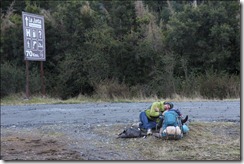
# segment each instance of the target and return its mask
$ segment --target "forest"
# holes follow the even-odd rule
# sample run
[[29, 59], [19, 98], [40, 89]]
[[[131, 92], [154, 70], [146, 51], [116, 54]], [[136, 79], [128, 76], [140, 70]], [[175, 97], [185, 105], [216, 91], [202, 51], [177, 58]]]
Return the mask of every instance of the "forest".
[[[1, 58], [1, 98], [18, 93], [24, 93], [26, 85], [26, 62], [24, 58], [24, 51], [22, 17], [22, 12], [26, 12], [44, 16], [45, 21], [46, 55], [46, 61], [43, 61], [46, 94], [63, 99], [67, 99], [81, 95], [97, 98], [143, 98], [155, 96], [161, 98], [173, 98], [177, 96], [191, 98], [221, 99], [234, 98], [240, 98], [240, 66], [240, 54], [241, 6], [240, 1], [219, 1], [201, 0], [179, 1], [160, 0], [148, 1], [138, 1], [100, 0], [94, 1], [72, 0], [66, 1], [50, 0], [36, 1], [28, 0], [16, 1], [1, 0], [1, 42], [0, 46]], [[30, 95], [41, 94], [40, 61], [29, 61], [30, 87]]]

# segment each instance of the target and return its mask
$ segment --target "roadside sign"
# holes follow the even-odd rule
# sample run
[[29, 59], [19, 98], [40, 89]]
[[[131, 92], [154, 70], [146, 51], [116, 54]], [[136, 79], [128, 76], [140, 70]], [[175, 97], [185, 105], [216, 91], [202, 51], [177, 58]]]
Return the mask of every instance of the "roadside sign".
[[40, 61], [45, 61], [46, 59], [46, 53], [45, 38], [45, 34], [44, 17], [39, 15], [29, 13], [25, 12], [22, 12], [23, 31], [24, 41], [24, 58], [25, 60]]

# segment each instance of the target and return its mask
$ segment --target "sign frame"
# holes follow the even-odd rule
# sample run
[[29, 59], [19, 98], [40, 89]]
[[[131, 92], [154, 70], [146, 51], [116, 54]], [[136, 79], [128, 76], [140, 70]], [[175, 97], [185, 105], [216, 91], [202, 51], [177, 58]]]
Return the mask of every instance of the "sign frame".
[[45, 35], [45, 29], [44, 16], [39, 15], [25, 12], [22, 11], [22, 19], [23, 29], [24, 49], [24, 60], [41, 61], [46, 61], [46, 54]]

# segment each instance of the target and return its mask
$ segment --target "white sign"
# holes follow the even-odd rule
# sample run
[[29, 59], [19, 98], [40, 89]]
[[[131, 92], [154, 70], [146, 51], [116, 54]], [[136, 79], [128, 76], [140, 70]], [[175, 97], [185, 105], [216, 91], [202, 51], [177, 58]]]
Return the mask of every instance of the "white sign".
[[45, 38], [45, 34], [44, 17], [39, 15], [23, 12], [22, 13], [23, 28], [24, 44], [24, 59], [26, 60], [41, 61], [45, 61], [46, 59], [46, 53]]

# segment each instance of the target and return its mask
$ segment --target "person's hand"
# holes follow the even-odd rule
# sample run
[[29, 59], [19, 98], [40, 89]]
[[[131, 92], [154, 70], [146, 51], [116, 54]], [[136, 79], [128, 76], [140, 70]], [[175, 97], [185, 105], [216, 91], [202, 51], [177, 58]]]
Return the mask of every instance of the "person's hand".
[[159, 108], [155, 108], [155, 111], [158, 112], [159, 112]]

